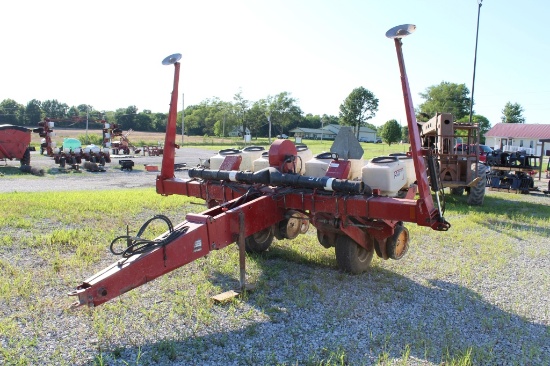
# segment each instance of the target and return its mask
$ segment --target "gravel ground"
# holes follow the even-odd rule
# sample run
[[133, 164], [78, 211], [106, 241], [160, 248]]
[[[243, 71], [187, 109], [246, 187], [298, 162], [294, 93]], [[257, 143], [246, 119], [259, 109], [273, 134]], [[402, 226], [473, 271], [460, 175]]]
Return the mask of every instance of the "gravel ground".
[[[15, 192], [54, 191], [87, 190], [93, 190], [123, 188], [154, 187], [158, 172], [149, 172], [144, 169], [144, 165], [157, 165], [160, 171], [162, 157], [137, 155], [127, 156], [112, 156], [112, 162], [105, 165], [105, 172], [91, 172], [81, 169], [78, 173], [72, 169], [62, 170], [52, 159], [34, 152], [31, 155], [31, 165], [48, 173], [45, 177], [30, 176], [26, 178], [17, 177], [17, 179], [8, 177], [2, 180], [0, 186], [0, 193]], [[202, 159], [207, 159], [216, 153], [210, 150], [187, 148], [181, 148], [176, 151], [175, 164], [185, 163], [187, 167], [193, 167], [198, 165]], [[122, 159], [130, 159], [134, 161], [135, 166], [132, 171], [121, 171], [118, 162]], [[175, 172], [176, 177], [187, 178], [185, 170]], [[16, 167], [20, 164], [13, 160], [7, 164]]]
[[[456, 243], [447, 242], [443, 233], [435, 237], [441, 242], [434, 252], [434, 236], [414, 228], [414, 244], [403, 261], [375, 261], [372, 271], [360, 276], [349, 276], [328, 265], [288, 264], [275, 253], [253, 262], [250, 276], [259, 273], [256, 282], [262, 285], [244, 301], [207, 307], [207, 314], [199, 315], [203, 304], [194, 300], [200, 296], [201, 287], [189, 288], [190, 278], [205, 275], [207, 267], [224, 260], [230, 249], [214, 253], [124, 296], [110, 305], [91, 310], [67, 311], [59, 300], [69, 281], [61, 275], [53, 286], [43, 290], [37, 314], [20, 314], [17, 304], [0, 302], [2, 319], [17, 319], [18, 331], [35, 341], [23, 346], [41, 356], [28, 364], [51, 364], [100, 365], [158, 364], [193, 365], [256, 365], [260, 364], [325, 365], [442, 365], [446, 350], [454, 356], [470, 347], [474, 356], [484, 365], [550, 365], [550, 227], [532, 228], [528, 237], [515, 235], [514, 227], [530, 224], [526, 222], [491, 225], [483, 220], [474, 228], [460, 228], [460, 217], [472, 213], [467, 208], [448, 217], [455, 227], [450, 230], [463, 230], [464, 237], [478, 236], [504, 242], [510, 251], [493, 258], [481, 247], [473, 255]], [[157, 173], [143, 171], [142, 164], [160, 165], [160, 157], [135, 157], [136, 170], [125, 173], [116, 168], [117, 157], [105, 173], [61, 173], [38, 177], [1, 179], [0, 192], [63, 191], [69, 190], [153, 187]], [[175, 162], [194, 166], [214, 154], [210, 151], [180, 148]], [[537, 193], [529, 195], [513, 195], [528, 210], [550, 205], [550, 197]], [[16, 267], [41, 266], [40, 258], [31, 259], [21, 254], [10, 256], [3, 251], [2, 256]], [[236, 280], [221, 272], [208, 273], [203, 281], [228, 287]], [[33, 156], [33, 164], [44, 169], [55, 169], [48, 159]], [[6, 350], [13, 346], [9, 338], [0, 334], [0, 345]], [[461, 263], [465, 256], [481, 256], [479, 262]], [[508, 193], [488, 192], [487, 196], [505, 199]], [[98, 270], [113, 262], [107, 258], [96, 266]], [[547, 187], [548, 179], [536, 183], [542, 188]], [[179, 309], [191, 303], [188, 313]], [[185, 177], [185, 172], [177, 172], [178, 176]], [[82, 279], [90, 274], [82, 272]], [[306, 235], [315, 235], [314, 229]]]

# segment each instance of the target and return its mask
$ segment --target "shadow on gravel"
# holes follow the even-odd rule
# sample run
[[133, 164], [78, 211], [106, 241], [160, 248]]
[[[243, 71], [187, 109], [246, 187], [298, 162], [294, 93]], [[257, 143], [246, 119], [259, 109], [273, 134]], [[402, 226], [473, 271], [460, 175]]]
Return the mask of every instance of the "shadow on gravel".
[[[118, 352], [116, 360], [122, 364], [134, 364], [137, 354], [141, 355], [140, 364], [213, 365], [274, 365], [278, 364], [299, 365], [361, 365], [390, 364], [393, 358], [406, 365], [442, 364], [464, 359], [472, 361], [474, 365], [530, 364], [550, 364], [550, 328], [548, 323], [540, 324], [502, 309], [466, 287], [443, 280], [433, 280], [420, 283], [411, 278], [399, 275], [375, 265], [370, 272], [357, 276], [347, 275], [330, 266], [291, 264], [269, 254], [250, 258], [257, 262], [262, 274], [257, 282], [258, 288], [244, 299], [238, 301], [239, 307], [233, 303], [211, 306], [210, 311], [214, 318], [211, 323], [192, 330], [177, 321], [160, 322], [156, 331], [160, 334], [173, 334], [173, 327], [180, 327], [178, 337], [170, 337], [138, 347], [110, 350], [111, 354]], [[211, 284], [227, 289], [237, 285], [237, 279], [216, 272], [210, 279]], [[173, 309], [177, 304], [169, 303], [167, 309]], [[308, 264], [304, 256], [300, 262]]]

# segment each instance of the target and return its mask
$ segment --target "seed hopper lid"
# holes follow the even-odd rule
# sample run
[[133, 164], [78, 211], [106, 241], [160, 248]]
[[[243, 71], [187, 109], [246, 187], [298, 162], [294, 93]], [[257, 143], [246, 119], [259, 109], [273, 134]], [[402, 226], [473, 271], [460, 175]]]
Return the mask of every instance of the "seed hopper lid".
[[402, 38], [412, 33], [416, 30], [416, 26], [412, 24], [404, 24], [402, 25], [396, 26], [392, 28], [386, 32], [386, 37], [389, 38]]
[[174, 64], [179, 61], [182, 57], [182, 55], [178, 53], [177, 53], [166, 57], [162, 62], [163, 65], [170, 65]]

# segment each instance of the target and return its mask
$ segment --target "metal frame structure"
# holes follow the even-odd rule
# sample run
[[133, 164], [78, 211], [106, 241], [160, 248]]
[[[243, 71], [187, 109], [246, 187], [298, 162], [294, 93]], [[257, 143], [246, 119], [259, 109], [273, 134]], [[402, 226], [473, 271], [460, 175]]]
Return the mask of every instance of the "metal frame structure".
[[[239, 245], [241, 290], [245, 289], [245, 250], [262, 251], [268, 247], [274, 237], [291, 239], [307, 230], [309, 223], [316, 227], [320, 244], [335, 248], [337, 262], [342, 269], [354, 273], [361, 273], [369, 263], [374, 252], [382, 258], [400, 259], [408, 249], [409, 236], [402, 222], [408, 222], [442, 231], [448, 230], [450, 225], [443, 217], [440, 209], [435, 207], [427, 177], [425, 157], [429, 150], [422, 149], [404, 63], [401, 39], [416, 29], [414, 25], [403, 25], [390, 29], [385, 36], [394, 39], [400, 72], [411, 144], [411, 155], [414, 162], [417, 185], [410, 186], [404, 198], [382, 196], [379, 189], [373, 189], [362, 182], [345, 180], [341, 173], [347, 170], [337, 168], [320, 179], [294, 174], [293, 165], [296, 149], [289, 140], [276, 140], [271, 146], [269, 153], [270, 167], [255, 173], [237, 171], [239, 160], [226, 159], [219, 170], [189, 169], [190, 179], [175, 178], [174, 172], [176, 141], [176, 126], [178, 85], [181, 54], [170, 55], [162, 63], [166, 65], [174, 65], [174, 78], [161, 171], [156, 180], [156, 191], [162, 195], [185, 195], [204, 199], [210, 208], [199, 214], [187, 214], [186, 220], [145, 245], [143, 251], [134, 251], [133, 246], [129, 246], [123, 258], [85, 281], [68, 295], [78, 297], [75, 306], [85, 305], [97, 306], [175, 269], [235, 242]], [[341, 162], [333, 161], [335, 167]]]

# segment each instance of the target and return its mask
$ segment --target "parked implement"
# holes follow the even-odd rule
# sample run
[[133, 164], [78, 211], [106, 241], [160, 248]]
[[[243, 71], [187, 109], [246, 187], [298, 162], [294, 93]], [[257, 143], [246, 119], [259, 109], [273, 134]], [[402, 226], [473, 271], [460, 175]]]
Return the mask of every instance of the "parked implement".
[[439, 113], [427, 122], [423, 123], [421, 129], [422, 146], [430, 151], [437, 161], [437, 168], [432, 179], [439, 181], [431, 184], [439, 185], [439, 189], [450, 188], [452, 194], [461, 195], [466, 191], [468, 195], [468, 205], [482, 205], [484, 200], [486, 179], [486, 166], [480, 163], [479, 126], [474, 123], [462, 123], [454, 122], [452, 114], [444, 113]]
[[529, 153], [525, 150], [511, 151], [504, 151], [499, 149], [488, 154], [486, 163], [491, 169], [487, 176], [487, 184], [491, 190], [501, 190], [514, 191], [517, 193], [527, 194], [538, 189], [534, 184], [533, 176], [540, 168], [540, 156], [536, 156]]
[[30, 165], [30, 151], [29, 146], [31, 139], [31, 134], [32, 130], [24, 127], [7, 124], [0, 125], [0, 159], [7, 159], [11, 160], [15, 159], [20, 161], [21, 166], [26, 165]]
[[[234, 242], [238, 243], [240, 262], [240, 290], [246, 289], [245, 253], [267, 251], [275, 236], [279, 239], [292, 239], [307, 231], [310, 224], [316, 228], [319, 243], [328, 248], [334, 246], [337, 263], [342, 270], [353, 273], [360, 273], [368, 269], [374, 253], [384, 259], [402, 259], [409, 245], [409, 233], [403, 222], [408, 222], [446, 232], [451, 226], [444, 218], [440, 207], [434, 207], [426, 172], [425, 152], [422, 148], [404, 64], [401, 39], [415, 30], [414, 25], [402, 25], [387, 31], [386, 36], [394, 40], [400, 71], [411, 144], [410, 156], [414, 163], [415, 184], [410, 185], [403, 199], [382, 194], [383, 187], [370, 186], [361, 180], [347, 180], [351, 162], [334, 158], [324, 177], [314, 177], [297, 174], [297, 152], [293, 142], [286, 140], [275, 140], [268, 152], [269, 167], [255, 172], [245, 172], [238, 170], [243, 156], [227, 156], [218, 170], [204, 169], [189, 169], [189, 180], [174, 177], [178, 85], [181, 54], [172, 55], [163, 60], [163, 65], [174, 65], [174, 80], [161, 171], [156, 180], [157, 193], [167, 196], [177, 194], [203, 198], [210, 208], [199, 214], [187, 214], [185, 222], [174, 225], [163, 215], [158, 215], [144, 224], [136, 236], [124, 235], [114, 240], [111, 245], [112, 252], [121, 255], [122, 259], [83, 282], [69, 295], [77, 297], [76, 306], [84, 305], [97, 306], [128, 291]], [[140, 237], [153, 219], [167, 223], [168, 231], [151, 241]], [[388, 178], [401, 179], [402, 167]], [[433, 170], [433, 159], [427, 159]], [[117, 248], [120, 243], [127, 244], [121, 248]]]

